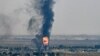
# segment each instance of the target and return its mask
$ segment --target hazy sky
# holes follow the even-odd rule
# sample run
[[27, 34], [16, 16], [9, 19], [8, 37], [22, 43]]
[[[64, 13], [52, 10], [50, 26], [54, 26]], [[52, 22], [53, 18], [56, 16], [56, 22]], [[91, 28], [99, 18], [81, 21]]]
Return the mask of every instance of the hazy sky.
[[55, 19], [53, 27], [52, 34], [68, 34], [66, 35], [71, 34], [100, 34], [100, 0], [56, 0], [56, 3], [54, 7], [55, 15], [54, 19]]
[[[67, 34], [65, 35], [72, 34], [100, 34], [100, 21], [99, 23], [100, 19], [100, 0], [55, 0], [56, 2], [55, 6], [54, 4], [54, 9], [53, 9], [55, 14], [53, 28], [52, 27], [52, 32], [50, 33], [54, 34], [58, 34], [62, 35]], [[30, 34], [27, 30], [28, 24], [29, 21], [32, 16], [33, 14], [35, 18], [39, 17], [39, 15], [37, 15], [35, 11], [29, 6], [30, 4], [30, 0], [0, 0], [0, 35], [5, 34], [21, 35], [25, 35]], [[37, 0], [33, 0], [35, 1]], [[35, 13], [32, 13], [33, 12]]]

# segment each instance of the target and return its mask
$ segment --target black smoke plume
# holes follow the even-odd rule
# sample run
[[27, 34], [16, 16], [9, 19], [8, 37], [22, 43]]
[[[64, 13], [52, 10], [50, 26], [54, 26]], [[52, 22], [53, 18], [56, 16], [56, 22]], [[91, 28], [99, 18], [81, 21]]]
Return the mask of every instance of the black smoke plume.
[[50, 31], [52, 26], [53, 18], [54, 14], [52, 10], [53, 0], [41, 0], [40, 5], [41, 3], [40, 11], [41, 9], [41, 15], [43, 15], [43, 23], [41, 31], [42, 36], [48, 36], [49, 38], [50, 34]]
[[[36, 9], [36, 11], [39, 11], [39, 13], [42, 17], [41, 16], [42, 22], [42, 24], [39, 34], [36, 35], [36, 39], [32, 41], [36, 41], [34, 42], [36, 43], [39, 50], [41, 49], [42, 43], [42, 39], [44, 36], [48, 36], [49, 39], [50, 35], [52, 24], [54, 20], [53, 18], [54, 14], [52, 9], [53, 7], [54, 1], [52, 0], [37, 0]], [[31, 20], [29, 23], [29, 28], [31, 26], [32, 22]]]
[[[43, 17], [43, 20], [42, 25], [43, 23], [40, 33], [41, 31], [40, 37], [39, 35], [40, 39], [40, 43], [41, 41], [40, 46], [38, 49], [40, 49], [41, 52], [42, 45], [43, 45], [42, 40], [44, 36], [48, 36], [49, 39], [50, 35], [51, 30], [50, 32], [52, 25], [52, 24], [54, 20], [53, 18], [54, 14], [52, 10], [52, 8], [54, 1], [52, 0], [41, 0], [40, 3], [41, 4], [40, 8], [40, 12]], [[45, 47], [43, 47], [43, 48], [44, 48]], [[42, 49], [42, 51], [43, 51], [43, 50]]]

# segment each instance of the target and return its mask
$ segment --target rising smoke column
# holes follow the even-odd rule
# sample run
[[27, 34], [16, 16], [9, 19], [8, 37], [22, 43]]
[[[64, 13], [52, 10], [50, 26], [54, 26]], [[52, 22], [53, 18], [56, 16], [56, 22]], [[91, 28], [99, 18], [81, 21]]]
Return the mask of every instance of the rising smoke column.
[[50, 32], [52, 25], [54, 13], [53, 14], [52, 8], [53, 2], [54, 4], [53, 0], [42, 0], [40, 1], [41, 7], [40, 6], [41, 14], [43, 17], [43, 23], [41, 31], [42, 36], [48, 36], [49, 37], [50, 36]]
[[[42, 27], [41, 25], [39, 34], [43, 36], [48, 36], [49, 38], [50, 34], [50, 31], [52, 26], [53, 18], [54, 14], [52, 10], [52, 5], [53, 7], [54, 1], [52, 0], [35, 0], [35, 5], [33, 0], [32, 0], [31, 1], [33, 8], [32, 9], [36, 8], [35, 9], [36, 13], [37, 14], [41, 17], [42, 23], [41, 22]], [[34, 24], [37, 20], [39, 18], [32, 17], [29, 21], [29, 29], [32, 30], [32, 27], [34, 30], [34, 27], [31, 26], [34, 25]]]
[[40, 50], [43, 43], [42, 44], [42, 40], [44, 36], [48, 36], [49, 39], [50, 35], [51, 30], [50, 32], [52, 25], [52, 24], [54, 20], [53, 18], [54, 14], [52, 10], [52, 5], [53, 7], [54, 1], [52, 0], [36, 0], [38, 1], [37, 5], [39, 5], [35, 8], [40, 12], [40, 14], [42, 17], [42, 24], [39, 34], [36, 35], [36, 40], [34, 40], [36, 43], [39, 50]]
[[[43, 23], [42, 28], [41, 28], [41, 35], [40, 36], [42, 36], [42, 38], [40, 38], [42, 40], [40, 41], [41, 42], [41, 46], [39, 47], [40, 51], [43, 51], [45, 49], [45, 47], [42, 47], [42, 45], [45, 45], [42, 43], [43, 39], [45, 36], [48, 36], [48, 40], [50, 36], [50, 31], [52, 26], [52, 22], [53, 22], [53, 16], [54, 16], [54, 14], [52, 10], [53, 0], [41, 0], [40, 3], [41, 4], [40, 11], [41, 11], [41, 14], [43, 16], [43, 22], [42, 23]], [[41, 49], [41, 48], [43, 48]], [[43, 49], [43, 50], [42, 49]]]

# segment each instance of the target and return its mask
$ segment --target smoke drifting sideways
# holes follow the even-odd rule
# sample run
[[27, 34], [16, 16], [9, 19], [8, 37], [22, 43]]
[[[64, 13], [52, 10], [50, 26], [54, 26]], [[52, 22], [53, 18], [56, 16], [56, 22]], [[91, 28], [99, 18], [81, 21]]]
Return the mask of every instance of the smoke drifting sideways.
[[[36, 35], [39, 31], [42, 24], [42, 18], [41, 20], [42, 17], [39, 13], [38, 14], [35, 8], [36, 5], [37, 7], [36, 2], [37, 4], [36, 0], [0, 0], [0, 36], [3, 35]], [[33, 23], [28, 23], [31, 22]]]
[[50, 31], [52, 26], [53, 18], [54, 15], [52, 10], [53, 0], [0, 0], [0, 35], [36, 35], [36, 34], [38, 35], [45, 36], [45, 35], [49, 37], [50, 35]]

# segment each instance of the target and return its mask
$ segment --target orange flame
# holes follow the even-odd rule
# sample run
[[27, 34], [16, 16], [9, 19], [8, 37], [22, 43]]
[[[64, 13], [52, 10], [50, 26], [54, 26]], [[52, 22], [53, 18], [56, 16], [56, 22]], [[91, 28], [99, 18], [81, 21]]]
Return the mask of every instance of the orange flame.
[[43, 43], [44, 45], [48, 45], [49, 41], [48, 36], [44, 36], [46, 37], [43, 37]]

